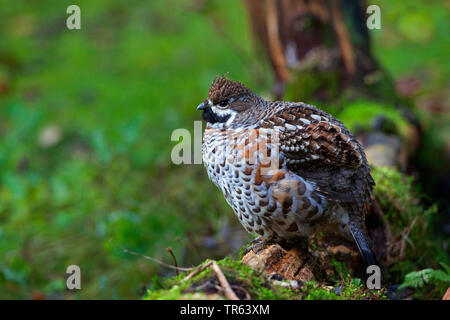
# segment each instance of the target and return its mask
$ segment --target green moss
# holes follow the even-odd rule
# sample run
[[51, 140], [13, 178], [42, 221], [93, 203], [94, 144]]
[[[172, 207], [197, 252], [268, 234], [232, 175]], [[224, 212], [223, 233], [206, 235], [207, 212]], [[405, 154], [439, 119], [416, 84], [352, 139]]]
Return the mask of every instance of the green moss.
[[[262, 275], [253, 270], [248, 266], [239, 261], [231, 260], [230, 258], [226, 258], [217, 262], [227, 279], [231, 285], [237, 285], [243, 288], [248, 292], [252, 299], [259, 300], [278, 300], [291, 299], [295, 298], [294, 292], [282, 287], [271, 286]], [[189, 280], [183, 281], [188, 273], [182, 273], [175, 277], [171, 278], [167, 278], [162, 282], [158, 280], [161, 286], [152, 286], [144, 297], [144, 299], [151, 300], [160, 299], [164, 300], [181, 299], [188, 299], [194, 297], [200, 298], [194, 294], [199, 292], [195, 288], [206, 281], [215, 279], [215, 273], [209, 268], [207, 268]], [[198, 267], [209, 261], [207, 260]], [[203, 298], [207, 298], [206, 294]]]
[[336, 280], [341, 279], [347, 280], [350, 279], [350, 274], [349, 272], [346, 264], [340, 261], [338, 261], [334, 259], [332, 259], [332, 262], [336, 276]]
[[387, 299], [384, 289], [378, 290], [367, 290], [360, 278], [347, 279], [342, 285], [335, 287], [326, 287], [316, 282], [307, 282], [302, 286], [301, 291], [303, 295], [302, 299], [307, 300], [376, 300]]
[[414, 190], [413, 183], [413, 178], [404, 175], [394, 168], [386, 167], [372, 168], [372, 174], [376, 182], [374, 193], [381, 205], [386, 216], [390, 222], [395, 232], [402, 230], [410, 225], [415, 219], [420, 218], [424, 220], [429, 220], [432, 215], [436, 214], [437, 208], [433, 206], [429, 208], [424, 208], [420, 203], [420, 195]]
[[[423, 203], [423, 197], [414, 187], [414, 182], [413, 178], [404, 175], [394, 168], [382, 167], [372, 169], [372, 173], [376, 183], [374, 190], [374, 194], [379, 202], [390, 225], [394, 236], [397, 243], [393, 243], [399, 248], [397, 259], [389, 269], [389, 281], [394, 283], [403, 282], [409, 273], [424, 269], [430, 268], [437, 269], [442, 268], [438, 262], [449, 263], [449, 258], [444, 248], [446, 240], [437, 238], [433, 231], [433, 224], [438, 215], [438, 209], [436, 205], [432, 205], [427, 208]], [[436, 290], [437, 295], [444, 293], [444, 286]]]
[[[336, 300], [351, 299], [385, 299], [384, 291], [369, 291], [365, 288], [360, 279], [351, 279], [347, 276], [344, 284], [333, 287], [329, 287], [317, 282], [308, 282], [303, 284], [300, 289], [291, 289], [288, 285], [288, 281], [270, 282], [261, 274], [253, 270], [248, 266], [241, 262], [226, 258], [217, 262], [230, 284], [239, 286], [245, 289], [254, 300], [267, 300], [330, 299]], [[183, 281], [188, 273], [182, 273], [175, 277], [171, 278], [167, 278], [162, 281], [158, 278], [154, 279], [150, 288], [143, 299], [149, 300], [197, 299], [225, 298], [217, 293], [207, 294], [200, 289], [195, 289], [207, 281], [214, 280], [216, 276], [211, 269], [207, 268], [189, 280]]]
[[437, 207], [433, 205], [427, 208], [421, 202], [422, 195], [415, 190], [413, 186], [413, 178], [404, 175], [394, 168], [386, 167], [377, 167], [372, 169], [372, 174], [376, 182], [374, 190], [375, 196], [380, 203], [383, 209], [385, 215], [389, 221], [394, 233], [398, 233], [407, 228], [412, 226], [411, 234], [414, 235], [420, 231], [421, 233], [416, 235], [426, 236], [431, 229], [431, 223], [433, 218], [437, 212]]

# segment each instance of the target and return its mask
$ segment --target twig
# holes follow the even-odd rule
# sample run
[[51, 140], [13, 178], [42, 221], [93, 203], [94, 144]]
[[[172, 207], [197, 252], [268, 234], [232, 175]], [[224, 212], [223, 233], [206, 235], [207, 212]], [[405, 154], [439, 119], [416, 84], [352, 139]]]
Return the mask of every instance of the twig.
[[403, 257], [407, 241], [413, 246], [414, 246], [409, 239], [409, 234], [414, 226], [416, 222], [418, 217], [415, 217], [407, 228], [401, 232], [401, 241], [400, 256]]
[[195, 268], [187, 268], [174, 266], [163, 262], [155, 258], [144, 255], [127, 249], [113, 239], [110, 239], [111, 242], [115, 242], [117, 246], [119, 246], [123, 252], [133, 255], [141, 257], [161, 265], [174, 270], [181, 271], [185, 272], [193, 270]]
[[243, 291], [245, 295], [246, 298], [244, 299], [249, 300], [251, 300], [251, 297], [248, 291], [244, 288], [240, 286], [236, 285], [231, 285], [231, 289], [232, 288], [235, 290], [233, 291], [239, 290]]
[[215, 261], [212, 261], [211, 268], [216, 274], [217, 278], [218, 278], [219, 282], [224, 290], [224, 293], [226, 297], [230, 300], [239, 300], [239, 299], [234, 292], [230, 286], [230, 285], [225, 276], [218, 265]]
[[395, 244], [396, 240], [392, 232], [391, 227], [384, 214], [380, 204], [378, 200], [374, 198], [372, 207], [375, 214], [381, 221], [384, 234], [386, 238], [386, 244], [387, 244], [385, 261], [386, 265], [391, 265], [395, 258], [395, 254], [396, 246]]
[[211, 265], [212, 261], [208, 261], [208, 262], [198, 267], [192, 272], [184, 278], [183, 279], [182, 281], [186, 281], [190, 279], [198, 274], [207, 268]]
[[183, 281], [189, 280], [190, 279], [209, 267], [214, 271], [223, 290], [226, 297], [230, 300], [239, 300], [239, 299], [234, 292], [230, 285], [225, 276], [218, 265], [214, 260], [211, 260], [197, 268], [182, 280]]
[[[209, 267], [214, 271], [222, 288], [223, 288], [225, 296], [230, 300], [239, 300], [239, 299], [234, 292], [231, 287], [225, 276], [218, 265], [214, 260], [212, 260], [197, 268], [181, 281], [185, 281], [193, 277], [202, 271]], [[195, 268], [184, 268], [176, 266], [171, 265], [159, 260], [152, 257], [146, 256], [136, 252], [131, 251], [124, 247], [120, 244], [116, 242], [117, 246], [121, 248], [123, 252], [133, 255], [142, 257], [149, 260], [169, 268], [176, 270], [178, 275], [178, 271], [191, 271]], [[166, 249], [173, 255], [176, 264], [176, 260], [170, 247]], [[110, 239], [111, 242], [115, 242], [114, 239]]]
[[172, 257], [174, 261], [175, 267], [177, 268], [176, 270], [176, 274], [178, 277], [179, 273], [178, 267], [177, 263], [176, 258], [171, 247], [170, 247], [166, 248], [166, 249]]

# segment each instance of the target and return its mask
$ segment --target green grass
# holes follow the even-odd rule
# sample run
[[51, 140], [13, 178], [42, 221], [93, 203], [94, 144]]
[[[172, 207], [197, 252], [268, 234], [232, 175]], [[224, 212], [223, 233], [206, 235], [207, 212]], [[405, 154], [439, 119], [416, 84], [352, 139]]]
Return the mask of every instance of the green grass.
[[[0, 15], [2, 35], [0, 42], [0, 74], [11, 90], [0, 101], [0, 254], [0, 298], [29, 298], [35, 291], [51, 296], [65, 295], [65, 268], [72, 263], [80, 265], [83, 277], [82, 288], [74, 297], [87, 298], [138, 298], [140, 290], [159, 269], [147, 261], [125, 254], [109, 241], [113, 239], [129, 249], [157, 257], [170, 258], [164, 249], [171, 245], [177, 257], [185, 256], [188, 245], [196, 246], [207, 229], [218, 230], [233, 218], [221, 195], [212, 188], [200, 166], [175, 167], [170, 160], [170, 152], [175, 143], [170, 141], [171, 131], [182, 126], [193, 132], [193, 120], [201, 118], [194, 108], [206, 97], [208, 86], [214, 76], [228, 71], [236, 78], [250, 83], [250, 72], [245, 63], [216, 32], [209, 16], [217, 13], [227, 26], [226, 31], [245, 51], [249, 52], [248, 27], [237, 22], [245, 19], [240, 2], [225, 3], [218, 1], [206, 8], [197, 8], [189, 1], [130, 1], [81, 1], [82, 31], [70, 31], [65, 28], [67, 1], [47, 1], [37, 4], [24, 1], [10, 2]], [[52, 146], [40, 145], [39, 138], [47, 127], [56, 128], [61, 137]], [[191, 250], [192, 262], [204, 260], [206, 253]]]
[[[206, 97], [208, 85], [215, 75], [230, 72], [230, 77], [245, 82], [259, 93], [270, 91], [270, 70], [266, 64], [254, 59], [246, 14], [240, 1], [212, 1], [203, 7], [201, 1], [175, 0], [129, 1], [81, 0], [82, 30], [69, 31], [65, 28], [66, 10], [71, 1], [31, 1], [19, 0], [3, 5], [0, 17], [0, 298], [29, 298], [36, 294], [43, 294], [50, 298], [138, 298], [154, 276], [165, 271], [144, 259], [124, 253], [111, 239], [131, 250], [173, 263], [165, 248], [172, 247], [180, 265], [198, 264], [206, 258], [218, 258], [234, 252], [229, 246], [204, 250], [204, 238], [212, 237], [221, 244], [231, 237], [222, 231], [238, 223], [222, 196], [208, 180], [202, 166], [174, 166], [170, 160], [170, 152], [175, 143], [170, 141], [171, 132], [178, 127], [193, 131], [193, 121], [201, 118], [194, 108]], [[396, 76], [426, 69], [430, 71], [431, 88], [439, 88], [449, 73], [443, 48], [449, 45], [442, 27], [448, 22], [443, 5], [414, 1], [432, 10], [428, 31], [417, 42], [408, 35], [399, 43], [384, 45], [383, 37], [375, 37], [377, 57]], [[65, 269], [72, 264], [80, 265], [82, 274], [82, 290], [70, 293], [65, 290]], [[386, 6], [386, 31], [397, 36], [395, 17], [399, 10], [396, 5], [383, 1]], [[254, 70], [257, 65], [264, 73], [265, 83], [255, 81]], [[227, 36], [217, 31], [213, 22], [219, 22]], [[44, 132], [52, 132], [53, 143], [43, 138]], [[406, 47], [410, 62], [403, 58]], [[424, 21], [422, 17], [411, 17], [413, 21]]]

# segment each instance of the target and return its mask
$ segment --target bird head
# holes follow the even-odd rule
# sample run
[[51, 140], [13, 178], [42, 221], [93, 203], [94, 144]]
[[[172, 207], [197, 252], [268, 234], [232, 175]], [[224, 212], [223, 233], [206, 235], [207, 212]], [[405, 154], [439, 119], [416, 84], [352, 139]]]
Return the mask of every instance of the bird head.
[[210, 86], [208, 96], [197, 108], [197, 110], [203, 110], [203, 119], [209, 123], [212, 127], [225, 128], [229, 128], [236, 118], [252, 108], [261, 98], [260, 98], [248, 88], [240, 82], [228, 80], [225, 75], [219, 77], [216, 76]]

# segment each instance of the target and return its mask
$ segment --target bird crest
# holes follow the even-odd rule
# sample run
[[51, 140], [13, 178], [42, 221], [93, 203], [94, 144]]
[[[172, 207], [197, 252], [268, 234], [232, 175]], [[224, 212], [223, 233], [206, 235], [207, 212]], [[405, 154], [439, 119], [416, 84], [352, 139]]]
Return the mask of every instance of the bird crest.
[[230, 80], [226, 77], [228, 73], [226, 73], [221, 76], [216, 76], [210, 85], [208, 97], [214, 104], [218, 104], [224, 101], [228, 101], [232, 98], [236, 100], [253, 94], [253, 92], [243, 84], [239, 82]]

